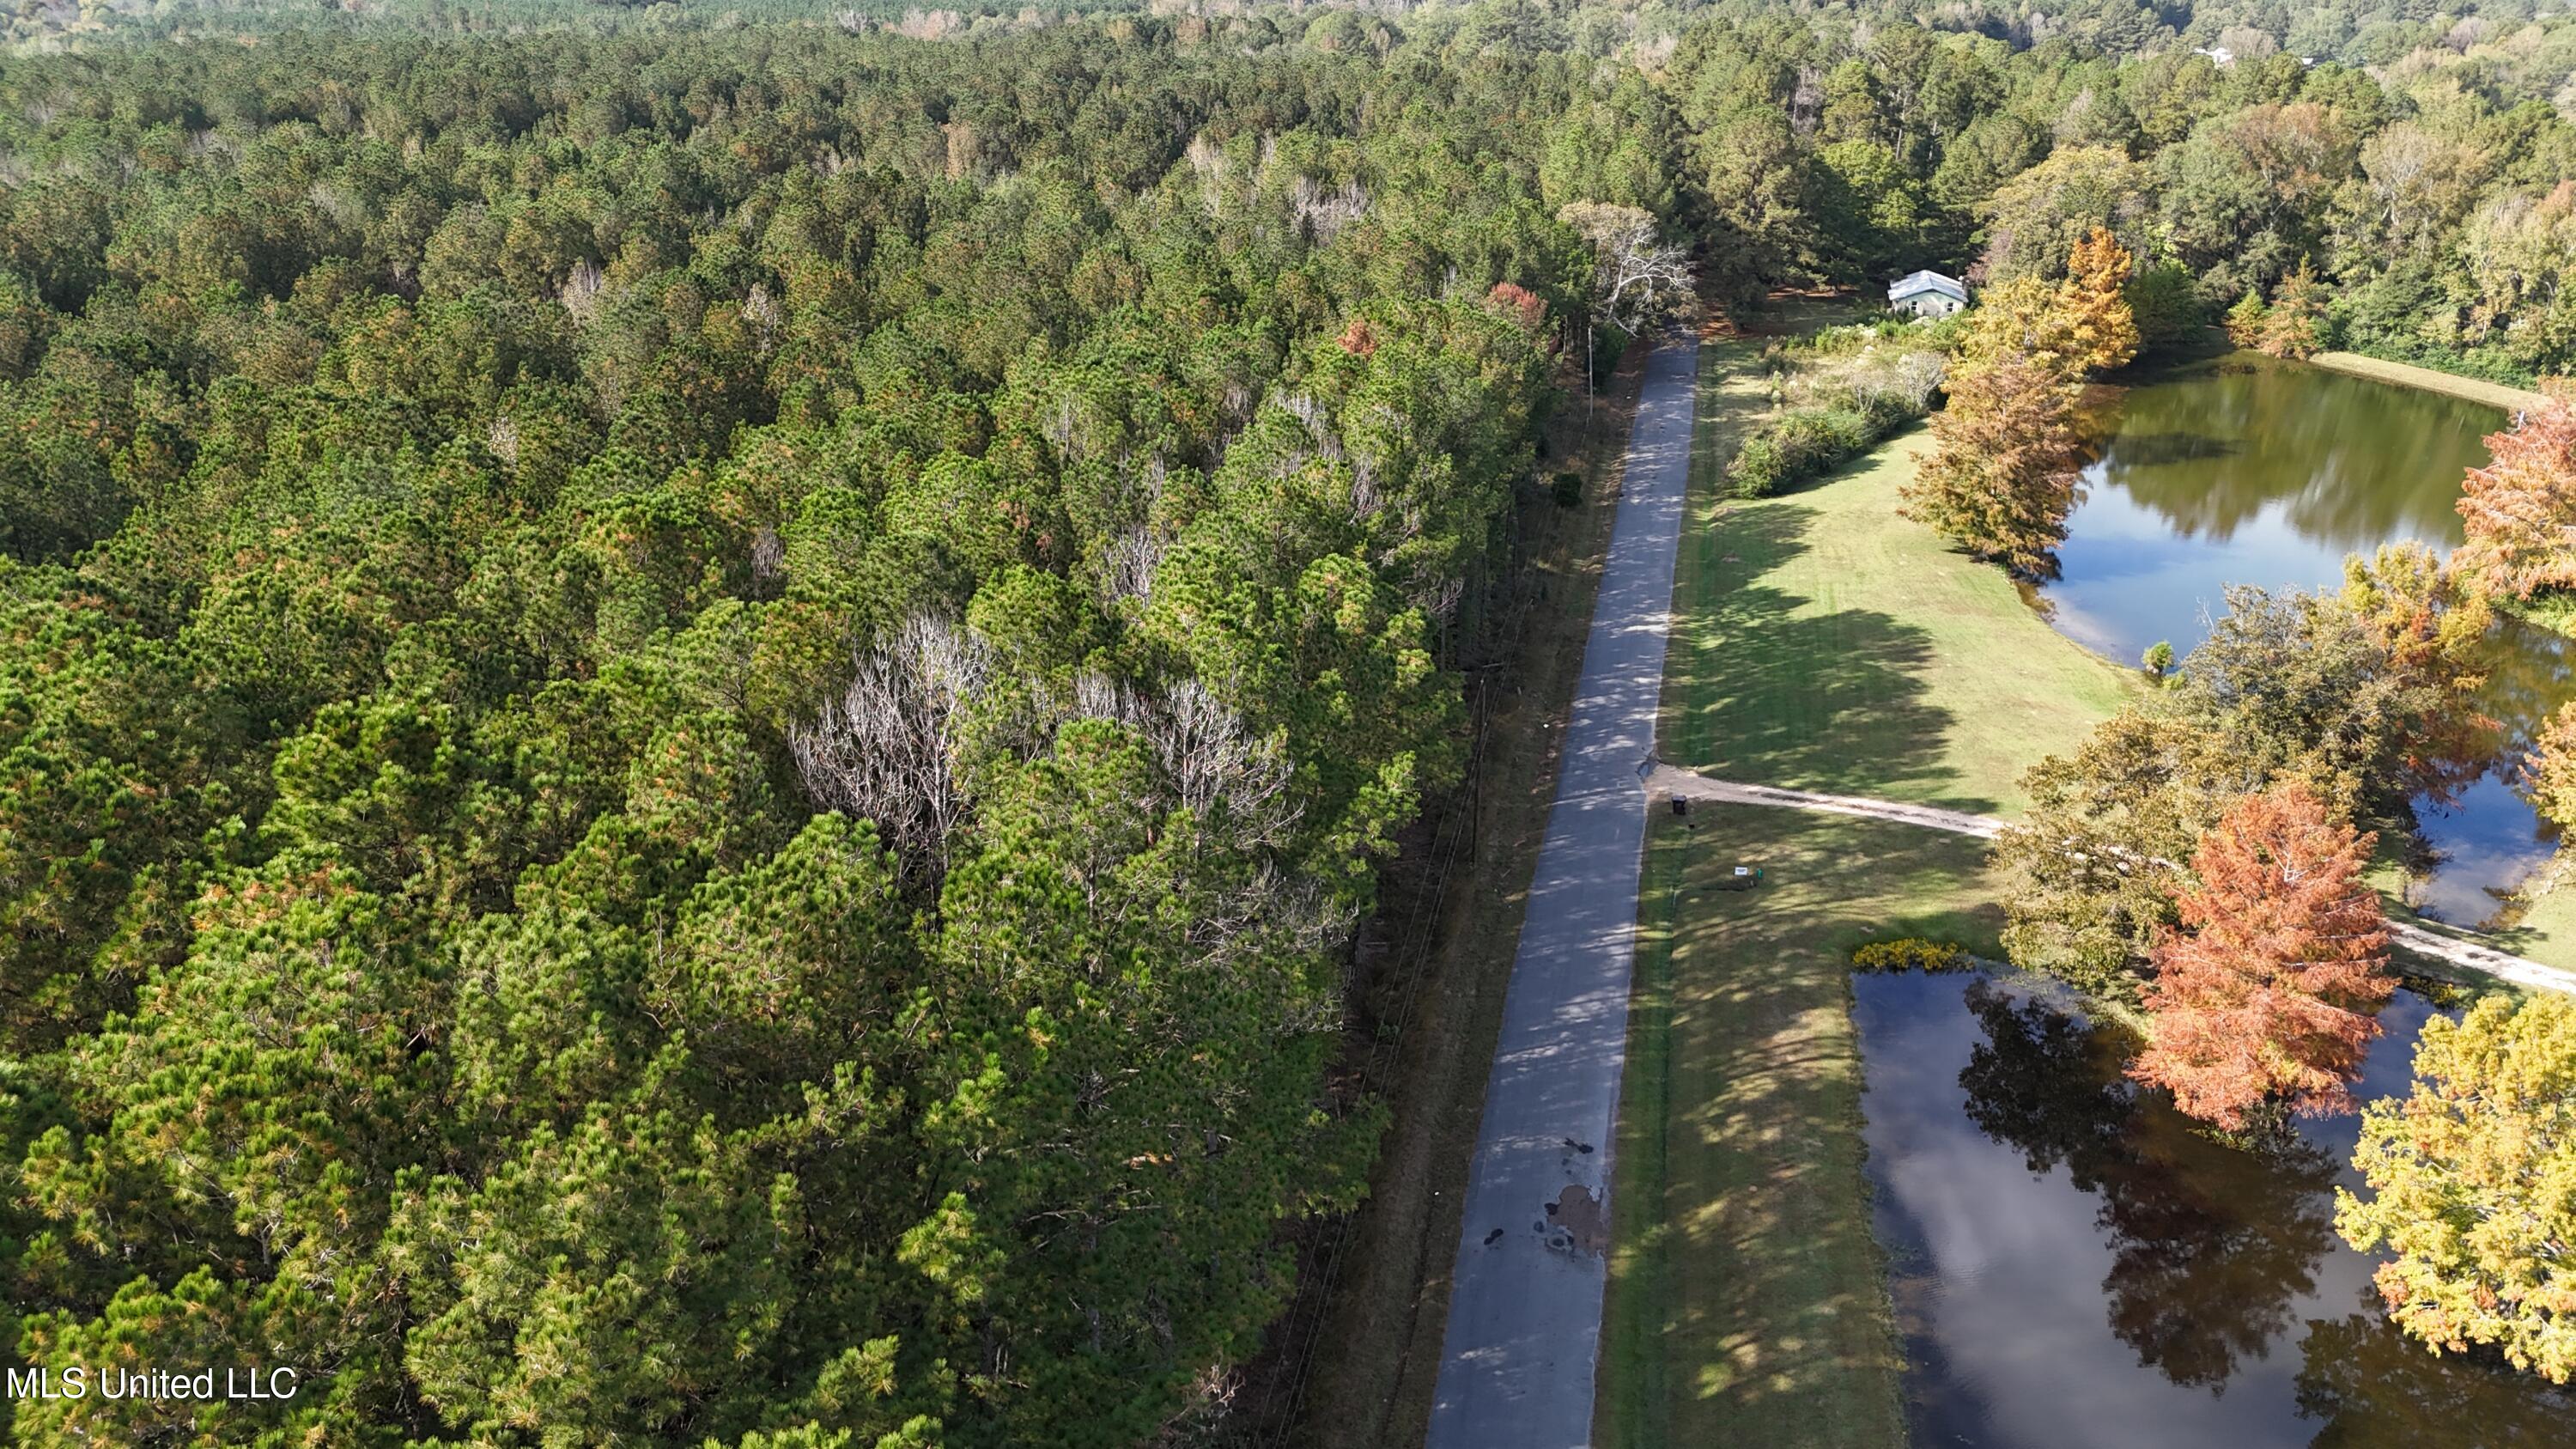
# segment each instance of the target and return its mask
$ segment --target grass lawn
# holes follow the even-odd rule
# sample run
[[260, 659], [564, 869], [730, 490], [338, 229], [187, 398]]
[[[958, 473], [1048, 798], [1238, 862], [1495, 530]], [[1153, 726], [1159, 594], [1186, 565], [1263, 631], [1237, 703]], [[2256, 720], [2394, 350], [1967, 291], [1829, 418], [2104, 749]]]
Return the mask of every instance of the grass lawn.
[[2554, 888], [2539, 896], [2511, 927], [2490, 936], [2517, 954], [2552, 965], [2576, 968], [2576, 879], [2561, 878]]
[[[1782, 811], [1703, 809], [1685, 821], [1658, 814], [1649, 840], [1617, 1162], [1620, 1215], [1605, 1325], [1598, 1440], [1605, 1445], [1888, 1445], [1902, 1442], [1901, 1363], [1870, 1226], [1859, 1127], [1860, 1068], [1849, 1013], [1848, 951], [1867, 938], [1919, 933], [1994, 954], [2001, 915], [1980, 842], [1883, 822]], [[1733, 778], [2009, 813], [2019, 809], [2018, 775], [2043, 755], [2069, 746], [2140, 684], [2047, 628], [2000, 572], [1951, 552], [1929, 531], [1896, 516], [1894, 494], [1924, 436], [1902, 437], [1820, 484], [1778, 498], [1740, 502], [1717, 497], [1723, 463], [1768, 402], [1747, 344], [1705, 347], [1690, 517], [1680, 557], [1661, 746], [1666, 760]], [[1766, 885], [1743, 894], [1718, 888], [1738, 863], [1763, 866]]]
[[2309, 359], [2315, 366], [2458, 397], [2511, 411], [2536, 408], [2548, 401], [2544, 395], [2532, 390], [2348, 352], [2322, 352]]
[[1713, 486], [1698, 489], [1679, 567], [1676, 634], [1667, 673], [1662, 748], [1667, 760], [1732, 779], [1893, 798], [1988, 813], [2019, 812], [2018, 776], [2045, 754], [2069, 749], [2141, 685], [2136, 676], [2084, 651], [2037, 618], [2002, 571], [1956, 555], [1931, 531], [1896, 515], [1895, 491], [1929, 437], [1919, 430], [1895, 440], [1841, 473], [1799, 492], [1753, 502], [1719, 499]]
[[[1886, 934], [1958, 940], [1991, 955], [2001, 920], [1978, 841], [1884, 822], [1790, 811], [1701, 810], [1685, 821], [1658, 814], [1649, 839], [1613, 1201], [1625, 1205], [1611, 1266], [1596, 1441], [1613, 1449], [1674, 1445], [1844, 1446], [1873, 1449], [1904, 1443], [1899, 1351], [1870, 1224], [1860, 1133], [1861, 1066], [1849, 1014], [1849, 950]], [[1760, 863], [1767, 883], [1749, 893], [1720, 889], [1737, 863]]]

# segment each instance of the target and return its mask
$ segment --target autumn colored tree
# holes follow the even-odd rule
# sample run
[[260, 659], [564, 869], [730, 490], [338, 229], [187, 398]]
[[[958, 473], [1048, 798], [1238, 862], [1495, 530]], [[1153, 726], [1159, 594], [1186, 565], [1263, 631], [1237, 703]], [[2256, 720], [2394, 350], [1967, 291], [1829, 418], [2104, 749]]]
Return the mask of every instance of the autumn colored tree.
[[2049, 371], [2017, 355], [1969, 370], [1951, 384], [1949, 406], [1931, 420], [1936, 448], [1918, 464], [1915, 476], [1899, 490], [1906, 514], [1934, 528], [1978, 557], [1999, 561], [2018, 574], [2043, 575], [2052, 567], [2051, 551], [2064, 535], [2064, 521], [2074, 499], [2077, 454], [2067, 390]]
[[2323, 345], [2322, 333], [2327, 295], [2305, 257], [2280, 283], [2254, 345], [2271, 356], [2299, 359], [2310, 357]]
[[[1963, 376], [2007, 359], [2021, 359], [2061, 383], [2075, 381], [2087, 370], [2094, 349], [2079, 333], [2063, 287], [2032, 274], [1988, 289], [1970, 313], [1955, 374]], [[1955, 402], [1958, 393], [1955, 383], [1950, 391]]]
[[2338, 1191], [2337, 1228], [2356, 1249], [2394, 1254], [2376, 1272], [2376, 1286], [2399, 1328], [2441, 1353], [2492, 1345], [2516, 1366], [2563, 1385], [2576, 1373], [2576, 1268], [2564, 1248], [2576, 1235], [2576, 1135], [2565, 1130], [2571, 1100], [2576, 1102], [2576, 1001], [2543, 992], [2517, 1008], [2502, 997], [2486, 997], [2456, 1023], [2438, 1015], [2427, 1021], [2416, 1048], [2413, 1089], [2407, 1100], [2377, 1102], [2365, 1110], [2354, 1162], [2373, 1196]]
[[2459, 578], [2430, 547], [2415, 541], [2382, 545], [2370, 559], [2347, 558], [2342, 599], [2385, 648], [2392, 666], [2424, 675], [2448, 688], [2464, 692], [2476, 689], [2484, 680], [2478, 646], [2493, 623], [2493, 611], [2485, 599], [2461, 587]]
[[2492, 459], [2486, 467], [2469, 469], [2457, 507], [2463, 518], [2465, 539], [2453, 557], [2453, 567], [2478, 580], [2491, 595], [2511, 594], [2523, 600], [2542, 590], [2576, 588], [2576, 548], [2568, 544], [2576, 525], [2576, 405], [2576, 384], [2554, 379], [2543, 386], [2550, 399], [2545, 406], [2520, 416], [2513, 426], [2483, 439]]
[[2157, 977], [2146, 996], [2150, 1044], [2129, 1069], [2135, 1079], [2171, 1090], [2180, 1109], [2231, 1130], [2243, 1128], [2253, 1110], [2272, 1100], [2304, 1114], [2343, 1110], [2366, 1043], [2380, 1032], [2371, 1010], [2389, 996], [2394, 983], [2384, 972], [2388, 939], [2377, 896], [2360, 878], [2374, 837], [2329, 819], [2322, 803], [2304, 787], [2293, 783], [2243, 798], [2203, 837], [2191, 863], [2198, 881], [2178, 898], [2183, 929], [2166, 933], [2153, 956]]
[[2071, 249], [2068, 274], [2056, 292], [2073, 341], [2075, 357], [2085, 371], [2098, 373], [2122, 367], [2135, 357], [2140, 342], [2138, 325], [2124, 290], [2133, 273], [2133, 257], [2107, 229], [2096, 226]]
[[2269, 318], [2269, 310], [2258, 291], [2250, 287], [2225, 314], [2223, 325], [2231, 342], [2242, 349], [2258, 347], [2265, 337]]
[[2406, 711], [2397, 735], [2401, 762], [2410, 779], [2447, 796], [2481, 776], [2499, 744], [2500, 723], [2479, 708], [2477, 697], [2488, 676], [2483, 642], [2493, 623], [2493, 607], [2428, 547], [2412, 541], [2382, 546], [2371, 559], [2347, 558], [2342, 604], [2385, 652], [2381, 675], [2408, 686], [2402, 694], [2417, 707]]
[[2537, 813], [2564, 831], [2576, 831], [2576, 702], [2558, 709], [2540, 729], [2522, 766], [2522, 789]]
[[2098, 225], [2073, 246], [2066, 275], [2053, 285], [2032, 273], [1990, 289], [1970, 320], [1944, 411], [1932, 419], [1936, 448], [1901, 492], [1908, 515], [1929, 524], [1980, 557], [1995, 559], [2024, 576], [2046, 574], [2073, 500], [2078, 449], [2073, 424], [2073, 399], [2083, 377], [2128, 363], [2138, 348], [2137, 327], [2122, 289], [2131, 272], [2131, 255]]

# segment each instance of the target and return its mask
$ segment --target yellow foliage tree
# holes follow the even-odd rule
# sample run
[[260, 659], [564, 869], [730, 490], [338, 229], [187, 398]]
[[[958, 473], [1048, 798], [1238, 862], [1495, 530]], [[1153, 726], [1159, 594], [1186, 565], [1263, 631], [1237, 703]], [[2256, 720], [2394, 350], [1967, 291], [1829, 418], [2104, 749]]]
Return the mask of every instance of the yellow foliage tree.
[[2107, 230], [2098, 227], [2072, 247], [2067, 276], [2053, 284], [2031, 273], [1987, 289], [1971, 317], [1960, 360], [1965, 371], [2008, 357], [2019, 357], [2066, 383], [2121, 366], [2133, 359], [2140, 343], [2134, 315], [2122, 289], [2132, 270], [2132, 257]]
[[2564, 1251], [2576, 1238], [2576, 1133], [2567, 1130], [2576, 1099], [2576, 1001], [2543, 993], [2517, 1009], [2499, 997], [2487, 997], [2456, 1024], [2437, 1015], [2426, 1023], [2416, 1051], [2414, 1091], [2406, 1101], [2384, 1100], [2366, 1108], [2354, 1164], [2374, 1193], [2368, 1200], [2338, 1189], [2337, 1229], [2356, 1249], [2394, 1254], [2375, 1274], [2378, 1290], [2400, 1328], [2440, 1352], [2491, 1344], [2516, 1366], [2563, 1384], [2576, 1374], [2576, 1257]]
[[1962, 376], [1992, 366], [2005, 359], [2020, 359], [2060, 382], [2072, 381], [2082, 375], [2090, 349], [2077, 336], [2057, 286], [2036, 275], [2026, 275], [1984, 290], [1969, 320], [1954, 376]]
[[2133, 257], [2106, 228], [2097, 227], [2075, 244], [2070, 255], [2069, 273], [2057, 290], [2057, 301], [2065, 316], [2066, 329], [2075, 359], [2085, 371], [2098, 373], [2124, 366], [2136, 356], [2140, 340], [2134, 314], [2123, 290], [2133, 271]]

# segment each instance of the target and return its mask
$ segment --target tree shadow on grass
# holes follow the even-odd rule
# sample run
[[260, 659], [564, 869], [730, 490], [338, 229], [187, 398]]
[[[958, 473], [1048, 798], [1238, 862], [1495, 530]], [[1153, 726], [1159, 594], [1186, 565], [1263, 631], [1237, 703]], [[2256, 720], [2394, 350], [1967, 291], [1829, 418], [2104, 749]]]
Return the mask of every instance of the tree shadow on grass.
[[1934, 656], [1930, 633], [1918, 625], [1868, 608], [1800, 613], [1813, 602], [1773, 583], [1783, 566], [1808, 551], [1807, 535], [1821, 514], [1810, 504], [1774, 502], [1721, 508], [1692, 544], [1702, 551], [1696, 594], [1675, 625], [1687, 672], [1673, 744], [1684, 758], [1717, 777], [1860, 795], [1890, 796], [1971, 811], [1992, 811], [1995, 801], [1956, 792], [1957, 772], [1942, 761], [1943, 737], [1956, 721], [1951, 711], [1931, 702], [1922, 675]]
[[[1968, 935], [1992, 929], [1972, 889], [1983, 851], [1978, 842], [1876, 820], [1718, 808], [1700, 832], [1660, 831], [1656, 848], [1693, 857], [1673, 907], [1677, 930], [1670, 982], [1670, 1175], [1659, 1215], [1672, 1226], [1664, 1266], [1676, 1279], [1666, 1356], [1676, 1442], [1867, 1442], [1894, 1422], [1900, 1359], [1887, 1323], [1878, 1244], [1872, 1239], [1859, 1135], [1860, 1062], [1848, 1012], [1849, 950], [1892, 929], [1953, 927]], [[1770, 883], [1748, 893], [1716, 889], [1738, 856], [1759, 859]]]

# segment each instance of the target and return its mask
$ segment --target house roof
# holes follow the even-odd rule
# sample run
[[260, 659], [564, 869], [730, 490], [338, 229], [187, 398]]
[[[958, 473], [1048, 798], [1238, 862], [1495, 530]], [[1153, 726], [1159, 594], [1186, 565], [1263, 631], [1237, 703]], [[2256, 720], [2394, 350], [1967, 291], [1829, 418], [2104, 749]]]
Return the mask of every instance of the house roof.
[[1888, 290], [1889, 302], [1894, 303], [1927, 292], [1937, 292], [1954, 298], [1964, 304], [1969, 300], [1967, 289], [1960, 281], [1940, 273], [1921, 269], [1891, 284]]

